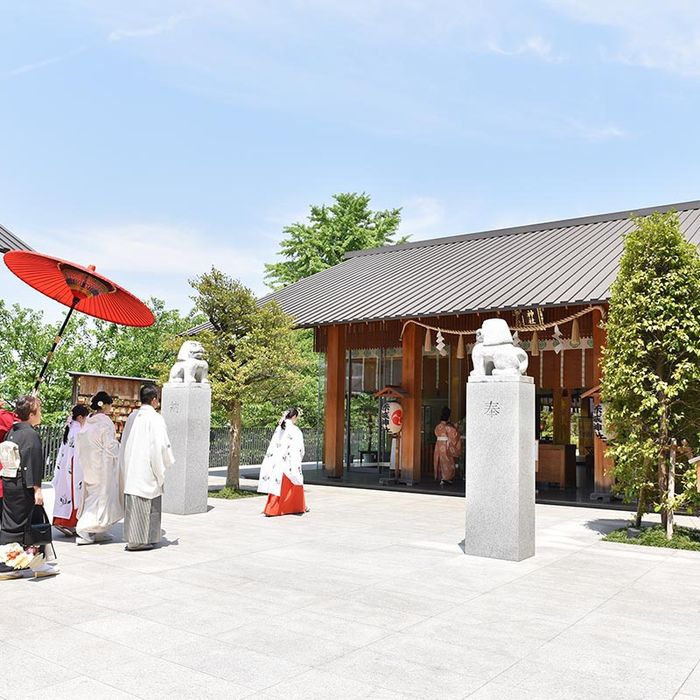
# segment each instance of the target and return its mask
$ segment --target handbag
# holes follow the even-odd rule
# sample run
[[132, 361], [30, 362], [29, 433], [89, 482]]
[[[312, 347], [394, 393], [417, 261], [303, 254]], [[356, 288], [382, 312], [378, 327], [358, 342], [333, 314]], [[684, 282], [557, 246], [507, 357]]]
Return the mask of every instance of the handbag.
[[34, 505], [30, 515], [25, 533], [25, 545], [38, 545], [40, 546], [52, 544], [52, 526], [43, 506]]

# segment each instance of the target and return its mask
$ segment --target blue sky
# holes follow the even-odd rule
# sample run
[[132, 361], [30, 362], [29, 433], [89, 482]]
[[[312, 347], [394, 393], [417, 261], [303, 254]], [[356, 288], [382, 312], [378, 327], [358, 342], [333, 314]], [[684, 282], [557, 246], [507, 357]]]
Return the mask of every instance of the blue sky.
[[[500, 0], [482, 1], [334, 0], [65, 1], [28, 3], [0, 0], [0, 222], [40, 251], [89, 263], [143, 297], [154, 295], [185, 311], [190, 306], [187, 279], [215, 264], [263, 293], [263, 264], [274, 260], [283, 226], [304, 217], [310, 204], [326, 202], [337, 191], [365, 191], [376, 208], [403, 207], [403, 232], [417, 239], [700, 198], [700, 143], [697, 126], [700, 103], [700, 4], [692, 0]], [[12, 277], [3, 266], [0, 275], [2, 298], [58, 314], [56, 307]]]

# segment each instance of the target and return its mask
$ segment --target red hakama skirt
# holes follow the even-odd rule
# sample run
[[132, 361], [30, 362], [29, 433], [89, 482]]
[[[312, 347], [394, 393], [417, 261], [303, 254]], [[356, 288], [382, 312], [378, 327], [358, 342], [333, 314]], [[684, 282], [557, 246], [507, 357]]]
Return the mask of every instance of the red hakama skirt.
[[303, 485], [294, 485], [285, 474], [282, 479], [280, 496], [269, 494], [265, 508], [263, 512], [267, 516], [277, 516], [289, 514], [302, 514], [306, 512], [305, 499]]

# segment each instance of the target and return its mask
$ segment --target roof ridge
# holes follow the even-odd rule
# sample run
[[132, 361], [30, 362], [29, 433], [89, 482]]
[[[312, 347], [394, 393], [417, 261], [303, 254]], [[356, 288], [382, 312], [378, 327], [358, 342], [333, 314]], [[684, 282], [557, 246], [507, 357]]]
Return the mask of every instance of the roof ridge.
[[421, 248], [460, 242], [468, 240], [475, 240], [569, 227], [625, 219], [633, 215], [642, 216], [647, 216], [655, 212], [664, 213], [674, 210], [678, 211], [700, 209], [700, 199], [684, 202], [625, 210], [603, 214], [590, 215], [505, 228], [481, 231], [423, 240], [354, 251], [346, 253], [344, 259], [385, 253], [414, 248]]

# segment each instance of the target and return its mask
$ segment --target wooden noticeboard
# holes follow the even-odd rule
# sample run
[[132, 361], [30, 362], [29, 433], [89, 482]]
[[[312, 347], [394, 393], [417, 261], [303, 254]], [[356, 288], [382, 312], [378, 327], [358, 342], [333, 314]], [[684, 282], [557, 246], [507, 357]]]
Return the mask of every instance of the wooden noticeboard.
[[92, 397], [99, 391], [106, 391], [113, 399], [113, 408], [111, 416], [118, 436], [120, 436], [129, 414], [140, 406], [140, 389], [143, 384], [156, 384], [156, 379], [86, 373], [68, 372], [73, 381], [72, 396], [72, 405], [83, 404], [89, 407]]

